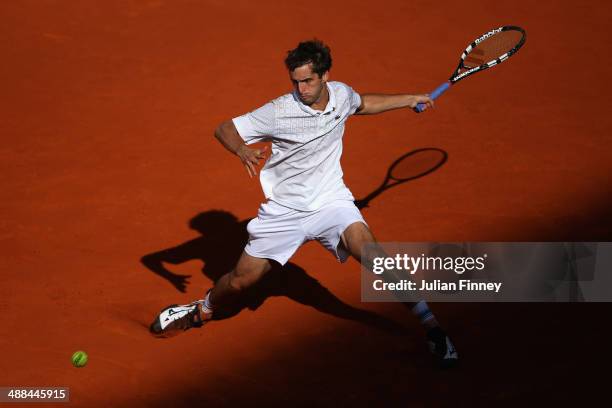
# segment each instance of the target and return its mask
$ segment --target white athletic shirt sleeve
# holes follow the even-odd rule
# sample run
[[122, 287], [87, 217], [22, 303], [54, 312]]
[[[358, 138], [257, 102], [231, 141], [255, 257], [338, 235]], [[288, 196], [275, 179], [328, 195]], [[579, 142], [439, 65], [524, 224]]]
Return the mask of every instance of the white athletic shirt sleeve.
[[232, 120], [239, 134], [247, 145], [266, 140], [266, 139], [274, 135], [275, 115], [274, 103], [270, 102], [251, 112], [233, 119]]
[[264, 141], [271, 141], [271, 154], [260, 172], [260, 180], [265, 197], [286, 207], [302, 211], [314, 211], [326, 204], [336, 200], [354, 200], [350, 190], [345, 186], [340, 161], [342, 153], [342, 141], [346, 119], [355, 113], [361, 104], [361, 97], [348, 85], [338, 82], [328, 82], [329, 100], [324, 110], [319, 111], [303, 104], [295, 93], [284, 95], [247, 114], [234, 118], [233, 122], [239, 134], [246, 144]]
[[360, 95], [356, 92], [350, 87], [346, 87], [350, 90], [351, 96], [350, 95], [351, 105], [351, 109], [350, 114], [353, 115], [361, 105], [362, 100], [361, 99]]

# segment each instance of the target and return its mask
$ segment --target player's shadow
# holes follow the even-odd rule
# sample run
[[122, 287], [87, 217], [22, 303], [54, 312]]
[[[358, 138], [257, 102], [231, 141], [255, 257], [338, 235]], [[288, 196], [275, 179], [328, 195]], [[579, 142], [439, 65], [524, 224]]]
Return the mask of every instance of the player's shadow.
[[426, 176], [436, 171], [445, 164], [448, 159], [448, 153], [442, 149], [431, 147], [426, 147], [413, 150], [404, 154], [396, 159], [389, 167], [385, 178], [379, 187], [364, 197], [353, 202], [360, 210], [369, 206], [369, 203], [389, 188]]
[[[170, 282], [178, 291], [185, 292], [189, 275], [174, 274], [165, 264], [177, 265], [192, 260], [201, 260], [204, 264], [202, 271], [213, 283], [232, 269], [237, 262], [248, 239], [246, 227], [249, 220], [240, 221], [231, 213], [218, 210], [211, 210], [199, 214], [189, 221], [189, 227], [202, 235], [177, 246], [144, 255], [140, 261], [150, 270]], [[263, 278], [247, 291], [241, 299], [231, 307], [215, 310], [214, 320], [226, 319], [235, 315], [244, 309], [256, 310], [260, 306], [271, 296], [285, 296], [299, 303], [312, 307], [321, 312], [341, 318], [360, 322], [394, 334], [406, 334], [407, 330], [404, 326], [372, 312], [353, 307], [343, 302], [297, 265], [290, 262], [283, 266], [272, 261], [273, 267]]]

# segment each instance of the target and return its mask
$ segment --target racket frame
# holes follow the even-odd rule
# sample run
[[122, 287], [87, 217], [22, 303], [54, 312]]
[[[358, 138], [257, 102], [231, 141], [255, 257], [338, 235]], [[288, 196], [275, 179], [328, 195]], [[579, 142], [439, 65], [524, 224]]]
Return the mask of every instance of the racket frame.
[[[485, 70], [501, 63], [517, 52], [524, 44], [526, 40], [526, 34], [525, 30], [517, 26], [503, 26], [489, 31], [478, 38], [466, 47], [462, 54], [458, 65], [448, 80], [431, 92], [430, 98], [435, 100], [451, 86], [463, 79], [477, 72]], [[478, 66], [468, 69], [464, 65], [464, 61], [473, 49], [481, 42], [503, 31], [516, 31], [521, 32], [522, 36], [518, 43], [509, 51], [494, 59]], [[414, 109], [415, 112], [420, 113], [425, 109], [425, 103], [419, 103]], [[458, 72], [463, 68], [468, 70], [461, 73]]]
[[[448, 81], [453, 84], [475, 73], [492, 67], [506, 60], [520, 49], [524, 45], [526, 38], [526, 34], [525, 30], [517, 26], [503, 26], [492, 30], [484, 34], [469, 45], [465, 49], [461, 56], [458, 66], [450, 77]], [[460, 69], [467, 69], [464, 65], [465, 59], [478, 44], [494, 35], [504, 31], [519, 31], [522, 35], [520, 40], [511, 50], [492, 60], [463, 72], [459, 74]]]

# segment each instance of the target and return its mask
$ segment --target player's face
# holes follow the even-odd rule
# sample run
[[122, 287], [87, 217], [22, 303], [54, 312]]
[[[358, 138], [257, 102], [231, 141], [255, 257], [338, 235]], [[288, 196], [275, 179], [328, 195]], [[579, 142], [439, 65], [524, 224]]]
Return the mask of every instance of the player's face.
[[303, 104], [310, 106], [320, 100], [328, 78], [328, 72], [326, 72], [321, 76], [320, 76], [312, 71], [312, 64], [310, 63], [299, 67], [290, 72], [290, 78], [297, 93]]

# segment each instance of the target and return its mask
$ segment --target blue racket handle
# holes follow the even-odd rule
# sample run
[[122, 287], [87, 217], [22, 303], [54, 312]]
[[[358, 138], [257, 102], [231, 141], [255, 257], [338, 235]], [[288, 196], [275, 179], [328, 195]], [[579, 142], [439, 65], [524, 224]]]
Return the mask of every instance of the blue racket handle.
[[[430, 98], [434, 100], [436, 99], [450, 87], [451, 83], [448, 81], [437, 87], [430, 95]], [[424, 103], [420, 103], [414, 108], [415, 112], [419, 113], [423, 111], [424, 110], [426, 105]]]

